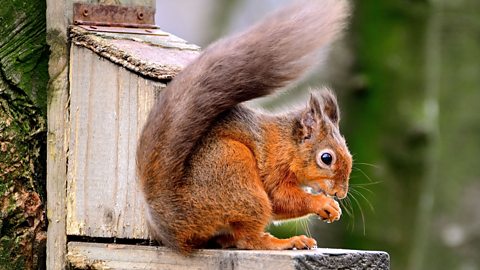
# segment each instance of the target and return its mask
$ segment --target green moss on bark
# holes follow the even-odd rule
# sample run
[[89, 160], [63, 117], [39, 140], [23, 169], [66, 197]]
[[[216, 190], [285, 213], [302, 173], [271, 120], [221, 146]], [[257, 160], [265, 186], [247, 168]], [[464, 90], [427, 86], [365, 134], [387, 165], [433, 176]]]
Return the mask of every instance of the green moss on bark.
[[4, 79], [19, 88], [22, 93], [26, 95], [35, 106], [39, 108], [42, 114], [46, 115], [46, 83], [48, 80], [48, 49], [45, 45], [45, 37], [46, 21], [45, 17], [46, 7], [45, 1], [38, 1], [0, 0], [1, 9], [0, 10], [0, 64]]
[[45, 1], [22, 1], [0, 0], [0, 70], [0, 269], [44, 269], [44, 263], [46, 236], [46, 224], [43, 204], [45, 197], [45, 158], [44, 154], [46, 139], [46, 91], [48, 79], [48, 51], [45, 40]]

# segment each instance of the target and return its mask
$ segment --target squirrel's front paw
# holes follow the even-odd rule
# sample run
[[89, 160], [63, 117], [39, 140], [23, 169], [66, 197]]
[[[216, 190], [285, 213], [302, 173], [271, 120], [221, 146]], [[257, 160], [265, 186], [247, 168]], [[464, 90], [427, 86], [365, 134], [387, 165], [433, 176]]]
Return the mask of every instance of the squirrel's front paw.
[[332, 198], [328, 197], [324, 195], [317, 195], [315, 210], [315, 213], [328, 223], [330, 223], [334, 221], [339, 220], [342, 213], [339, 203]]

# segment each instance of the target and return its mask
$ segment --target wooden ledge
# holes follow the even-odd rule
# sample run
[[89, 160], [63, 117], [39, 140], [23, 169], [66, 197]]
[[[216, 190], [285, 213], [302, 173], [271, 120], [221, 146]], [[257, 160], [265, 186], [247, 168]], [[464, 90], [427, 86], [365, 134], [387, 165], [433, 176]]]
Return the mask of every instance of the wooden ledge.
[[307, 269], [389, 269], [389, 255], [385, 252], [336, 249], [323, 249], [295, 251], [257, 251], [235, 250], [200, 250], [190, 257], [184, 257], [164, 247], [93, 243], [75, 242], [69, 242], [68, 247], [67, 261], [71, 269], [169, 269], [173, 270], [188, 269], [229, 269], [233, 270], [260, 269], [264, 270]]
[[136, 73], [152, 79], [165, 80], [171, 79], [189, 63], [199, 55], [200, 49], [197, 45], [187, 44], [186, 41], [166, 32], [159, 30], [155, 30], [159, 34], [153, 35], [145, 34], [123, 33], [88, 30], [80, 26], [71, 26], [70, 33], [71, 42], [76, 45], [87, 48], [101, 56]]

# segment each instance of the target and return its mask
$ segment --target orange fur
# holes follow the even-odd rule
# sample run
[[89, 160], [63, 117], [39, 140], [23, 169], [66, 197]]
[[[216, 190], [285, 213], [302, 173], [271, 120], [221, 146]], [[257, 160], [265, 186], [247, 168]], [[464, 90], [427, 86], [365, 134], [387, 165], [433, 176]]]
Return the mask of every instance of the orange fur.
[[[331, 222], [340, 219], [341, 211], [333, 196], [341, 199], [346, 196], [352, 160], [345, 142], [339, 131], [339, 111], [335, 96], [328, 89], [313, 94], [307, 107], [281, 115], [270, 115], [250, 109], [240, 103], [269, 93], [300, 78], [312, 64], [315, 54], [334, 39], [343, 26], [348, 13], [348, 6], [345, 0], [321, 0], [298, 3], [277, 12], [244, 33], [222, 40], [206, 49], [204, 53], [176, 77], [159, 96], [159, 100], [153, 109], [140, 136], [137, 152], [137, 163], [139, 179], [148, 207], [147, 218], [152, 238], [185, 254], [193, 249], [211, 245], [249, 249], [273, 249], [312, 248], [317, 242], [305, 236], [297, 236], [287, 239], [278, 239], [263, 231], [271, 220], [294, 218], [314, 213]], [[319, 193], [314, 195], [305, 192], [301, 186], [309, 186]]]

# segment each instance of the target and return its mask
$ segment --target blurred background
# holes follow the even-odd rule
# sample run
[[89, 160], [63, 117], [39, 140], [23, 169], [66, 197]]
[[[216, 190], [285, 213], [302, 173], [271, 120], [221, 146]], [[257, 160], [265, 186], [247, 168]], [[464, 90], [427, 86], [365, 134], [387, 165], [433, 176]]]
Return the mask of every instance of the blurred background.
[[[344, 214], [340, 222], [325, 224], [312, 217], [307, 221], [295, 222], [268, 228], [278, 236], [285, 237], [303, 232], [313, 235], [321, 247], [380, 250], [387, 251], [391, 257], [392, 269], [480, 269], [480, 12], [480, 0], [363, 0], [354, 2], [354, 12], [349, 29], [343, 39], [332, 46], [330, 54], [324, 65], [311, 74], [309, 79], [288, 92], [253, 104], [274, 111], [281, 110], [293, 103], [305, 102], [309, 87], [329, 85], [338, 93], [342, 114], [342, 127], [355, 161], [349, 198], [343, 202]], [[203, 47], [220, 37], [243, 29], [287, 1], [223, 0], [185, 0], [179, 1], [157, 0], [156, 23], [165, 30]]]

